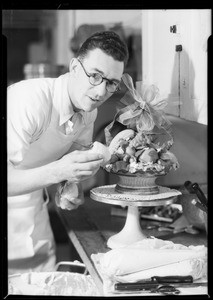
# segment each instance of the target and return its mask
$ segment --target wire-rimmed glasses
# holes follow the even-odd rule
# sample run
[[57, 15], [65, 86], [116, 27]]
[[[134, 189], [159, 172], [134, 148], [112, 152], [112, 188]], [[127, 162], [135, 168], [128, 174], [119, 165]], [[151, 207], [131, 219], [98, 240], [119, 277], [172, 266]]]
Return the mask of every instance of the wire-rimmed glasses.
[[83, 69], [85, 73], [89, 79], [90, 84], [94, 86], [100, 85], [103, 81], [104, 79], [106, 82], [106, 90], [111, 93], [113, 93], [119, 90], [119, 86], [120, 82], [116, 83], [115, 82], [104, 77], [99, 73], [87, 73], [87, 72], [84, 67], [81, 61], [78, 59], [79, 62]]

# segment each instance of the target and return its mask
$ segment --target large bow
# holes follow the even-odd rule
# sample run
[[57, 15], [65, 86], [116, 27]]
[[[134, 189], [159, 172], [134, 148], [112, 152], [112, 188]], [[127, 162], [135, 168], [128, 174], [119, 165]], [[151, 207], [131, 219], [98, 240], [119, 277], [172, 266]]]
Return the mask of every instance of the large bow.
[[122, 75], [122, 79], [127, 88], [127, 91], [120, 101], [121, 107], [118, 112], [115, 116], [113, 121], [105, 128], [105, 132], [106, 140], [110, 142], [110, 130], [113, 126], [114, 122], [117, 121], [124, 125], [137, 131], [143, 131], [144, 133], [151, 132], [156, 125], [160, 129], [165, 130], [172, 138], [171, 129], [171, 122], [165, 118], [165, 114], [163, 110], [166, 107], [167, 103], [166, 99], [162, 99], [160, 96], [159, 89], [154, 85], [148, 85], [141, 82], [136, 83], [138, 90], [135, 89], [133, 83], [131, 76], [127, 74]]

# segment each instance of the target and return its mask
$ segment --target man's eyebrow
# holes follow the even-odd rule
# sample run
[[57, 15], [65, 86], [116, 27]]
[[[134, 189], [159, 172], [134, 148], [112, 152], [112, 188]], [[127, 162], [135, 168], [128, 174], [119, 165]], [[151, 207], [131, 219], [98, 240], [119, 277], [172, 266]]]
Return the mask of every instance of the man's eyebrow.
[[111, 78], [107, 78], [105, 77], [103, 72], [97, 68], [94, 68], [94, 71], [96, 71], [102, 75], [104, 75], [102, 76], [110, 81], [117, 82], [115, 83], [120, 83], [120, 80], [112, 78], [111, 80]]

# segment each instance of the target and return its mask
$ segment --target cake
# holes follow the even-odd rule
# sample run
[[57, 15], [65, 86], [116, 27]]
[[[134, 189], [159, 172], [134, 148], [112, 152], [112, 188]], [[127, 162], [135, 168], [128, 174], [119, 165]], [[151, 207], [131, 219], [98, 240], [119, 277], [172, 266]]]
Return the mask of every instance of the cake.
[[118, 109], [118, 113], [115, 115], [114, 119], [105, 129], [105, 138], [111, 154], [111, 159], [104, 167], [106, 171], [118, 175], [118, 183], [115, 190], [122, 193], [149, 194], [155, 194], [159, 192], [158, 186], [155, 182], [156, 178], [168, 174], [172, 169], [176, 170], [180, 166], [174, 153], [170, 149], [174, 142], [172, 134], [171, 123], [167, 119], [163, 110], [167, 104], [165, 99], [161, 99], [158, 88], [153, 85], [146, 85], [142, 84], [138, 85], [140, 92], [135, 90], [132, 79], [127, 73], [122, 78], [128, 90], [120, 101], [122, 106]]
[[137, 132], [133, 130], [129, 129], [125, 129], [117, 134], [113, 139], [109, 145], [109, 149], [111, 153], [111, 158], [105, 169], [110, 172], [118, 173], [141, 174], [160, 175], [164, 175], [168, 173], [172, 168], [176, 170], [179, 166], [178, 160], [174, 154], [169, 150], [172, 145], [170, 141], [161, 145], [155, 142], [156, 135], [153, 133], [149, 133]]

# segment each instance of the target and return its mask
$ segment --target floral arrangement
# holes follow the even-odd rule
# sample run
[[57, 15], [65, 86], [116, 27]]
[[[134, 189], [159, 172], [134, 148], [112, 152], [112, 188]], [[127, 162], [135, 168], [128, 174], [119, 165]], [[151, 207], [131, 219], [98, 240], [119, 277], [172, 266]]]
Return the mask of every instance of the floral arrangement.
[[[134, 87], [132, 79], [128, 74], [124, 74], [122, 79], [128, 90], [120, 101], [120, 107], [112, 122], [105, 128], [105, 133], [106, 143], [109, 148], [111, 155], [111, 159], [105, 167], [105, 171], [122, 174], [134, 174], [138, 175], [143, 174], [165, 175], [172, 169], [176, 170], [179, 166], [178, 160], [170, 150], [174, 142], [171, 127], [171, 122], [167, 119], [163, 110], [167, 104], [166, 99], [162, 99], [160, 95], [159, 90], [155, 85], [148, 85], [141, 82], [137, 82], [137, 91]], [[113, 132], [116, 132], [117, 128], [120, 130], [113, 136]]]

